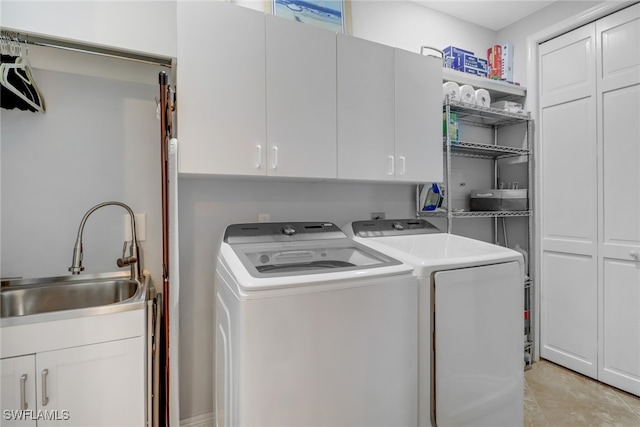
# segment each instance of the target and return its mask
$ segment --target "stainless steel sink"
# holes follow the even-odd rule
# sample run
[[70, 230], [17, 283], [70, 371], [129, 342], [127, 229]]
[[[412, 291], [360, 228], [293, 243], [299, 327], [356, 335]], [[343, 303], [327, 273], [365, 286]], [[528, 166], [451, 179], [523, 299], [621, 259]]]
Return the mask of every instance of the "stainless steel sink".
[[0, 293], [0, 318], [8, 318], [63, 311], [67, 310], [92, 309], [93, 313], [85, 314], [101, 314], [105, 310], [99, 311], [105, 307], [111, 307], [110, 312], [114, 311], [115, 306], [122, 306], [134, 302], [144, 301], [145, 294], [144, 286], [137, 281], [131, 279], [127, 273], [124, 277], [118, 273], [105, 275], [84, 275], [2, 282], [2, 287]]

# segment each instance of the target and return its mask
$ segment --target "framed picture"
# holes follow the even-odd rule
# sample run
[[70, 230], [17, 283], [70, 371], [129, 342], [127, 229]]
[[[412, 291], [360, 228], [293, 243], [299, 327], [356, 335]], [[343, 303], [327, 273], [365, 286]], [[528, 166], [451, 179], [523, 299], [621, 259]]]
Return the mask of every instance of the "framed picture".
[[350, 0], [270, 0], [269, 4], [272, 14], [334, 31], [349, 34], [351, 33], [350, 10]]

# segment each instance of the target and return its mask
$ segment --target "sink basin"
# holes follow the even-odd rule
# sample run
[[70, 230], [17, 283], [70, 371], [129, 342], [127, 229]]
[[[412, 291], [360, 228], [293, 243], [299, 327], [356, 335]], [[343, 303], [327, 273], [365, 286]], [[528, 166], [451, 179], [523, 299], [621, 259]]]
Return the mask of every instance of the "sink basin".
[[0, 292], [0, 318], [6, 318], [70, 310], [104, 307], [138, 300], [144, 292], [140, 283], [127, 277], [89, 277], [81, 275], [77, 276], [27, 280], [4, 283]]

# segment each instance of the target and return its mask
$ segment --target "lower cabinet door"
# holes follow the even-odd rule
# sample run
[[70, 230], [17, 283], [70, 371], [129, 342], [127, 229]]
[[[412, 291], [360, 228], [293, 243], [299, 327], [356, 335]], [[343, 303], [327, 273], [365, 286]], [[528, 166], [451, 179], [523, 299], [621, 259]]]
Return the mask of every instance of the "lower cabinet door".
[[129, 339], [40, 353], [36, 355], [37, 399], [38, 408], [43, 415], [38, 421], [38, 427], [49, 426], [81, 427], [98, 426], [143, 427], [145, 423], [145, 372], [144, 341], [143, 337]]
[[36, 426], [36, 418], [31, 414], [35, 414], [36, 408], [35, 355], [24, 356], [7, 358], [0, 360], [0, 405], [2, 412], [1, 426], [6, 427], [20, 426], [21, 427]]

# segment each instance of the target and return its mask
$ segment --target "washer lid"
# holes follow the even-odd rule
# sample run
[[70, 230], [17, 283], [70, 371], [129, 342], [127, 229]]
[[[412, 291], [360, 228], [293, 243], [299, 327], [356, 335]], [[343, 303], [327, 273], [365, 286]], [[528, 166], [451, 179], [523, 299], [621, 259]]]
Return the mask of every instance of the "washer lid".
[[391, 219], [389, 220], [377, 220], [355, 221], [347, 226], [352, 229], [347, 231], [350, 235], [352, 230], [353, 236], [364, 237], [377, 237], [407, 235], [425, 234], [442, 233], [439, 229], [425, 220], [421, 219]]
[[340, 239], [287, 242], [249, 243], [238, 243], [229, 245], [250, 275], [257, 278], [265, 278], [346, 272], [358, 271], [383, 267], [402, 265], [400, 261], [373, 249], [365, 246], [345, 237]]

